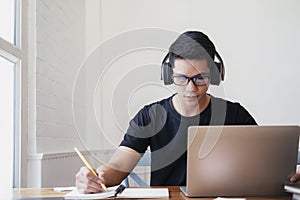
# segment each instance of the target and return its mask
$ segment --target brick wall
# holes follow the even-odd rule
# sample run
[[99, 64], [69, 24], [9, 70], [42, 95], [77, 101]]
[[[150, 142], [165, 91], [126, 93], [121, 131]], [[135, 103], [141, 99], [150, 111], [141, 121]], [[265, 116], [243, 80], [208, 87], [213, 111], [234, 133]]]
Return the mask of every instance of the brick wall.
[[36, 108], [37, 112], [36, 127], [37, 152], [41, 152], [45, 153], [73, 151], [73, 147], [79, 144], [75, 130], [72, 115], [72, 88], [76, 73], [85, 55], [85, 0], [76, 0], [76, 4], [71, 0], [36, 0], [36, 7], [37, 44], [36, 71]]

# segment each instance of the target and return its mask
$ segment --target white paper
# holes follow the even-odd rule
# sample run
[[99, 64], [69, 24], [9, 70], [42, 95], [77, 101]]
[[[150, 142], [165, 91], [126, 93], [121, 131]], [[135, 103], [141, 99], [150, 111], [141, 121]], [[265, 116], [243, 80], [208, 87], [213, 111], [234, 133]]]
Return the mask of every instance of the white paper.
[[168, 188], [127, 188], [117, 197], [122, 198], [167, 198], [169, 197], [169, 193]]
[[76, 189], [76, 187], [74, 186], [71, 186], [67, 187], [55, 187], [53, 188], [54, 192], [59, 192], [68, 191], [72, 191]]
[[[169, 196], [169, 192], [167, 188], [125, 188], [125, 189], [122, 193], [117, 196], [117, 198], [168, 198]], [[109, 187], [108, 189], [107, 187], [107, 192], [98, 193], [90, 194], [82, 194], [75, 190], [66, 194], [64, 199], [102, 199], [112, 197], [114, 196], [116, 187]]]
[[245, 200], [245, 198], [226, 198], [219, 197], [215, 198], [215, 200]]

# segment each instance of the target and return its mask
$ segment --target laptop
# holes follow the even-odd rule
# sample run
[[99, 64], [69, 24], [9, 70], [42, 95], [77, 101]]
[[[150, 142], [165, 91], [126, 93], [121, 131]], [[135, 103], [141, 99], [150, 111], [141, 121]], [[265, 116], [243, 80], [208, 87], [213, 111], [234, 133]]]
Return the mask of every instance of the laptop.
[[260, 196], [281, 195], [286, 194], [283, 189], [283, 185], [296, 170], [297, 161], [298, 145], [300, 130], [300, 126], [191, 126], [188, 130], [187, 169], [187, 183], [186, 187], [181, 187], [181, 191], [188, 197], [205, 197], [228, 196]]

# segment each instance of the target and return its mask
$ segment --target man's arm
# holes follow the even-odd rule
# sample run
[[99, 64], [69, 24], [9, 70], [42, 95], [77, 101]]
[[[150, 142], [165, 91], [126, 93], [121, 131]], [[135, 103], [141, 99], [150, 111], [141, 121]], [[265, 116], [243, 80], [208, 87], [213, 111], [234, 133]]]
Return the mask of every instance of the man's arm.
[[119, 146], [121, 147], [118, 147], [111, 159], [107, 165], [103, 165], [98, 168], [99, 171], [99, 169], [103, 172], [102, 176], [104, 180], [102, 182], [108, 186], [111, 186], [116, 185], [121, 183], [134, 168], [138, 162], [141, 157], [141, 154], [132, 149], [128, 147], [123, 146]]
[[100, 166], [97, 170], [98, 173], [100, 173], [98, 178], [95, 176], [84, 167], [83, 166], [76, 175], [76, 186], [81, 193], [86, 193], [99, 192], [103, 191], [100, 185], [101, 182], [108, 186], [112, 186], [120, 184], [125, 177], [132, 171], [141, 157], [141, 154], [130, 148], [125, 146], [121, 146], [117, 148], [117, 149], [108, 164]]

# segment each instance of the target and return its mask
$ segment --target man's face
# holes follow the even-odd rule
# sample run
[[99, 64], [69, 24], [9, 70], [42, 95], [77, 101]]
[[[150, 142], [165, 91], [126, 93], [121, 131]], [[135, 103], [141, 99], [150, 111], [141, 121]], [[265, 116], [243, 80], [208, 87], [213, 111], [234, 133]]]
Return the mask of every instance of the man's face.
[[[201, 101], [206, 97], [206, 93], [208, 89], [209, 84], [209, 80], [210, 70], [208, 66], [207, 61], [203, 59], [175, 59], [174, 64], [173, 72], [174, 76], [173, 81], [177, 75], [177, 81], [188, 81], [186, 78], [194, 77], [191, 81], [190, 79], [187, 85], [176, 85], [177, 90], [179, 99], [184, 105], [189, 106], [198, 106]], [[195, 81], [197, 85], [194, 84]]]

